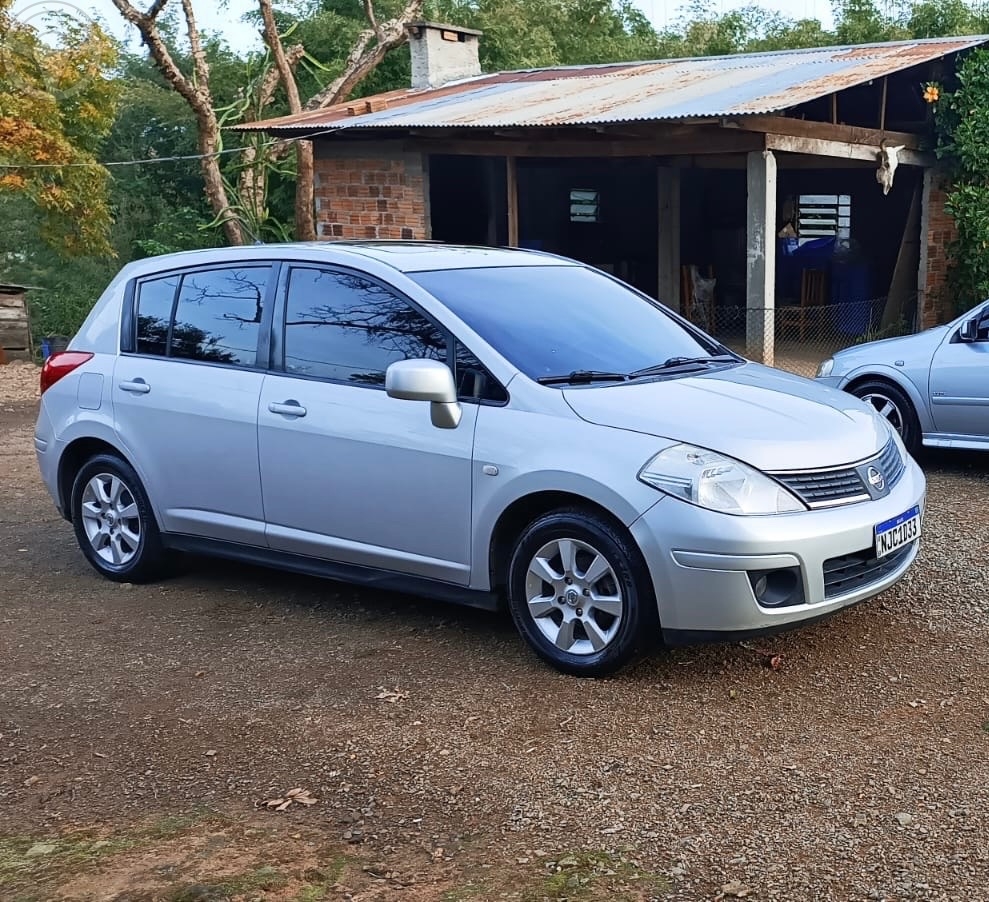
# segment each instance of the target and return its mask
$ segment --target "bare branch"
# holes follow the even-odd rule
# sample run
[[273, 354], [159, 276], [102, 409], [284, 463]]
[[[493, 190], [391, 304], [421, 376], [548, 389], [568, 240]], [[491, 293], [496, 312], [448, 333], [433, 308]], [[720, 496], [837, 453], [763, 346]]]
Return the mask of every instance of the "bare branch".
[[343, 101], [380, 63], [390, 51], [404, 44], [409, 39], [405, 25], [421, 17], [423, 0], [411, 0], [397, 17], [377, 25], [371, 20], [372, 28], [367, 29], [360, 34], [348, 57], [342, 74], [310, 99], [305, 105], [306, 111], [324, 108]]
[[194, 71], [194, 77], [196, 86], [203, 95], [203, 99], [212, 106], [212, 99], [209, 95], [209, 67], [204, 49], [202, 45], [201, 37], [193, 8], [190, 0], [181, 0], [184, 15], [186, 20]]
[[373, 5], [373, 0], [363, 0], [363, 5], [367, 21], [368, 21], [375, 33], [380, 39], [380, 32], [378, 23], [377, 23]]
[[299, 113], [303, 109], [294, 72], [288, 61], [275, 21], [271, 0], [258, 0], [264, 26], [264, 39], [272, 53], [276, 68], [286, 92], [291, 113]]

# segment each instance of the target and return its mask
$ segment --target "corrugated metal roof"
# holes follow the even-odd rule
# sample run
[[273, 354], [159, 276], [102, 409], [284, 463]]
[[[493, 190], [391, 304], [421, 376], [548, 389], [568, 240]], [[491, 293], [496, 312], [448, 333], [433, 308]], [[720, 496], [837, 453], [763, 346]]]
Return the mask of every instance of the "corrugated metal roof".
[[283, 133], [308, 133], [325, 129], [394, 129], [448, 127], [482, 127], [487, 128], [586, 125], [776, 113], [802, 103], [987, 42], [989, 36], [959, 37], [738, 55], [506, 72], [469, 79], [435, 89], [396, 91], [364, 99], [306, 113], [244, 125], [238, 128]]

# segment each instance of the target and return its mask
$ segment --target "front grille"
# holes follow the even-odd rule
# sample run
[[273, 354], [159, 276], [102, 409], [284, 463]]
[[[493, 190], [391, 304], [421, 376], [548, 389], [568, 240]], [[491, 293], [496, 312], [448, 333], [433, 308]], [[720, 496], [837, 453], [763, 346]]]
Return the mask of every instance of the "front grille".
[[883, 473], [887, 490], [891, 490], [903, 475], [905, 464], [895, 442], [890, 440], [879, 455], [856, 465], [834, 469], [776, 473], [770, 474], [812, 508], [827, 507], [867, 500], [872, 497], [860, 473], [863, 467], [874, 466]]
[[826, 560], [823, 565], [825, 592], [825, 599], [842, 596], [880, 581], [897, 569], [908, 556], [916, 543], [914, 542], [899, 549], [881, 560], [876, 558], [873, 548], [863, 551]]
[[906, 466], [905, 462], [895, 442], [891, 440], [887, 444], [874, 464], [884, 475], [887, 487], [891, 489], [896, 485], [904, 473]]

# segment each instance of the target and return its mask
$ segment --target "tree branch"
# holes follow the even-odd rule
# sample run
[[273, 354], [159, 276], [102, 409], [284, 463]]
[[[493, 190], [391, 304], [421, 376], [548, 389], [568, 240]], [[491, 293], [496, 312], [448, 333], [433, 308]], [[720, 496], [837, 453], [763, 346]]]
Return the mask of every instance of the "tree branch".
[[[389, 52], [405, 43], [408, 39], [406, 24], [421, 17], [423, 0], [411, 0], [398, 16], [379, 25], [372, 18], [368, 19], [372, 27], [362, 32], [347, 58], [343, 73], [310, 99], [303, 108], [307, 111], [319, 109], [341, 102], [376, 68]], [[365, 10], [370, 9], [369, 16], [374, 17], [369, 0], [365, 0]]]

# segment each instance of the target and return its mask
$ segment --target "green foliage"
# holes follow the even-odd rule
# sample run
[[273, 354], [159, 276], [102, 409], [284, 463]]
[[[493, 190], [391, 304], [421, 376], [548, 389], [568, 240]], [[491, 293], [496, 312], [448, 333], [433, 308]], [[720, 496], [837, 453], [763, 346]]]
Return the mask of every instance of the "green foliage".
[[957, 236], [950, 249], [952, 265], [949, 275], [949, 285], [960, 313], [989, 296], [989, 51], [977, 49], [964, 59], [957, 73], [955, 90], [943, 93], [936, 104], [936, 120], [938, 135], [938, 154], [952, 185], [945, 202], [946, 208], [956, 222]]

